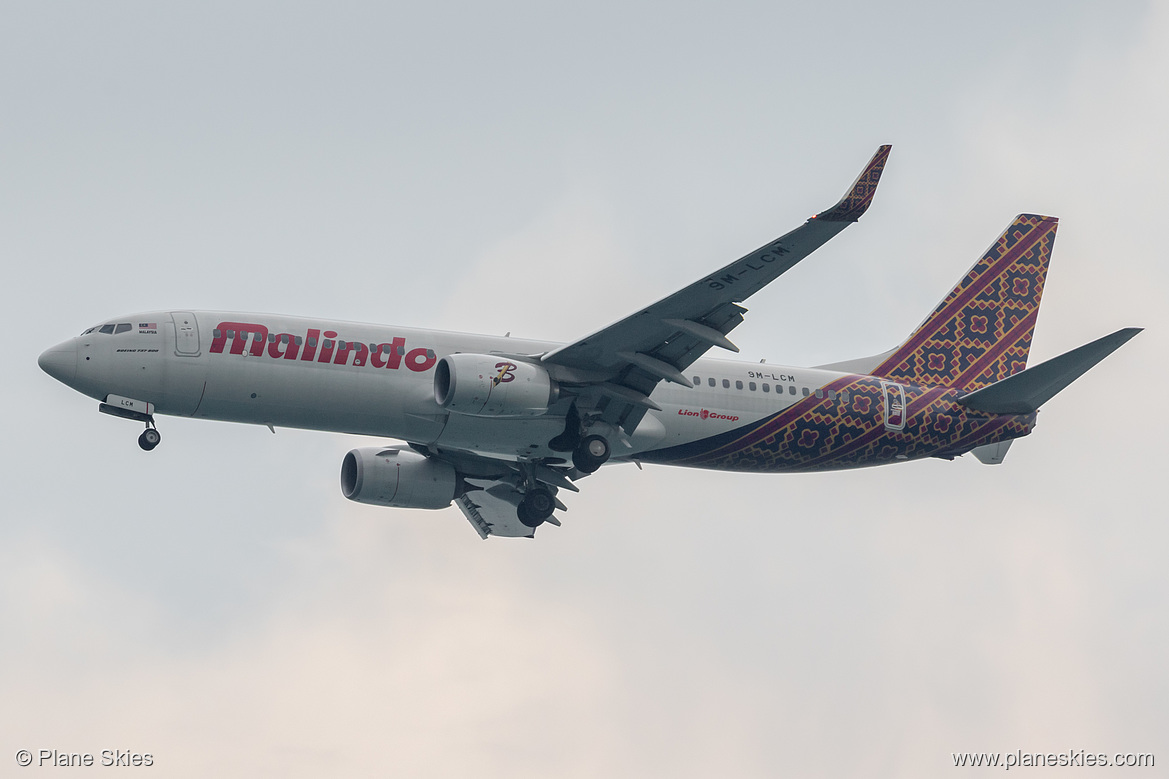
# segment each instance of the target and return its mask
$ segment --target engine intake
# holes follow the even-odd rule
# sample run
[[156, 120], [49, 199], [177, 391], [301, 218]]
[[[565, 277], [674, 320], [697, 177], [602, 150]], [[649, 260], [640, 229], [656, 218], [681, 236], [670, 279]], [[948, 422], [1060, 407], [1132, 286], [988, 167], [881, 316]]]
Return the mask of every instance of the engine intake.
[[490, 355], [474, 354], [454, 354], [442, 358], [436, 366], [434, 382], [435, 401], [443, 408], [451, 412], [475, 416], [506, 417], [531, 417], [545, 414], [558, 397], [558, 387], [544, 368], [533, 364]]
[[459, 480], [457, 473], [450, 464], [432, 459], [413, 451], [378, 447], [353, 449], [345, 455], [341, 470], [341, 489], [345, 497], [356, 502], [387, 507], [438, 509], [448, 507], [457, 493]]

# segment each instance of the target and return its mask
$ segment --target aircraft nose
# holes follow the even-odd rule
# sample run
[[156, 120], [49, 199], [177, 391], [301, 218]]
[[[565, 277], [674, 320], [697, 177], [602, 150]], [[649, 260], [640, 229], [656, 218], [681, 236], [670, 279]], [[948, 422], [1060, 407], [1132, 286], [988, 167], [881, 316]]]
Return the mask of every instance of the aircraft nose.
[[76, 373], [77, 355], [77, 348], [75, 342], [71, 340], [53, 347], [42, 353], [38, 359], [38, 363], [42, 370], [62, 383], [69, 384], [73, 381]]

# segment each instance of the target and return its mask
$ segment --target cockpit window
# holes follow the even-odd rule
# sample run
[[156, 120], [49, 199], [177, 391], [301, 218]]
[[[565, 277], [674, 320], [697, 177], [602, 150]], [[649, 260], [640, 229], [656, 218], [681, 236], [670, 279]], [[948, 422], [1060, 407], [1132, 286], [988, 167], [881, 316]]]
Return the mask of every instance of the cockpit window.
[[132, 329], [132, 325], [129, 323], [119, 323], [116, 327], [115, 334], [120, 334], [128, 331]]
[[107, 324], [100, 327], [99, 332], [102, 334], [111, 334], [114, 332], [115, 324]]
[[81, 335], [83, 335], [81, 336], [87, 335], [93, 332], [99, 328], [97, 326], [86, 329]]

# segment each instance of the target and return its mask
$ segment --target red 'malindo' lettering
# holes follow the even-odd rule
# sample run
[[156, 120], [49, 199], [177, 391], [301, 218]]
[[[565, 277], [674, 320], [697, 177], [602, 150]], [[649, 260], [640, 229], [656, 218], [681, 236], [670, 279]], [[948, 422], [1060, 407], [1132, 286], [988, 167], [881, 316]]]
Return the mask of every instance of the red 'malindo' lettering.
[[275, 341], [270, 340], [268, 351], [269, 356], [273, 358], [282, 358], [292, 360], [296, 359], [299, 353], [300, 345], [296, 337], [288, 333], [282, 333], [277, 335]]
[[366, 364], [368, 349], [364, 343], [357, 343], [345, 341], [339, 342], [335, 353], [334, 364], [341, 365], [347, 364], [348, 360], [348, 356], [351, 350], [354, 354], [352, 365], [360, 367]]
[[436, 356], [432, 350], [423, 348], [417, 348], [410, 351], [407, 355], [407, 367], [411, 370], [417, 372], [423, 372], [433, 367], [437, 360]]
[[238, 355], [243, 353], [245, 345], [251, 335], [252, 344], [249, 352], [254, 356], [261, 356], [264, 352], [264, 343], [268, 337], [268, 330], [265, 326], [256, 324], [232, 322], [221, 322], [216, 329], [210, 349], [210, 353], [222, 353], [226, 342], [229, 337], [233, 340], [230, 353]]
[[311, 362], [314, 360], [320, 334], [320, 330], [316, 329], [308, 329], [305, 343], [305, 347], [300, 359], [303, 361]]
[[263, 356], [267, 341], [267, 354], [270, 358], [338, 365], [367, 366], [394, 370], [401, 369], [403, 362], [412, 372], [425, 372], [436, 364], [437, 356], [431, 348], [420, 347], [407, 351], [405, 337], [395, 337], [390, 342], [374, 344], [338, 339], [337, 331], [309, 328], [303, 339], [290, 333], [269, 334], [267, 326], [253, 323], [222, 322], [215, 328], [210, 353], [223, 353], [228, 341], [231, 341], [230, 354], [243, 355], [246, 346], [252, 356]]
[[332, 339], [336, 339], [337, 333], [331, 330], [326, 330], [323, 334], [324, 338], [320, 355], [317, 361], [321, 363], [330, 363], [332, 360], [335, 343]]

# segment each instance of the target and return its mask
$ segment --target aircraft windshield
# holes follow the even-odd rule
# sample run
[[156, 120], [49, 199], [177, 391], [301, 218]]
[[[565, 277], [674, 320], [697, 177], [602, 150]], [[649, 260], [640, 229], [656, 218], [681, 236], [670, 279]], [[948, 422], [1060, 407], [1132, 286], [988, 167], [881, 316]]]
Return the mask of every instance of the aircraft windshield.
[[81, 335], [87, 335], [96, 331], [100, 334], [119, 334], [131, 331], [133, 327], [132, 323], [109, 323], [102, 325], [92, 327], [84, 331]]

